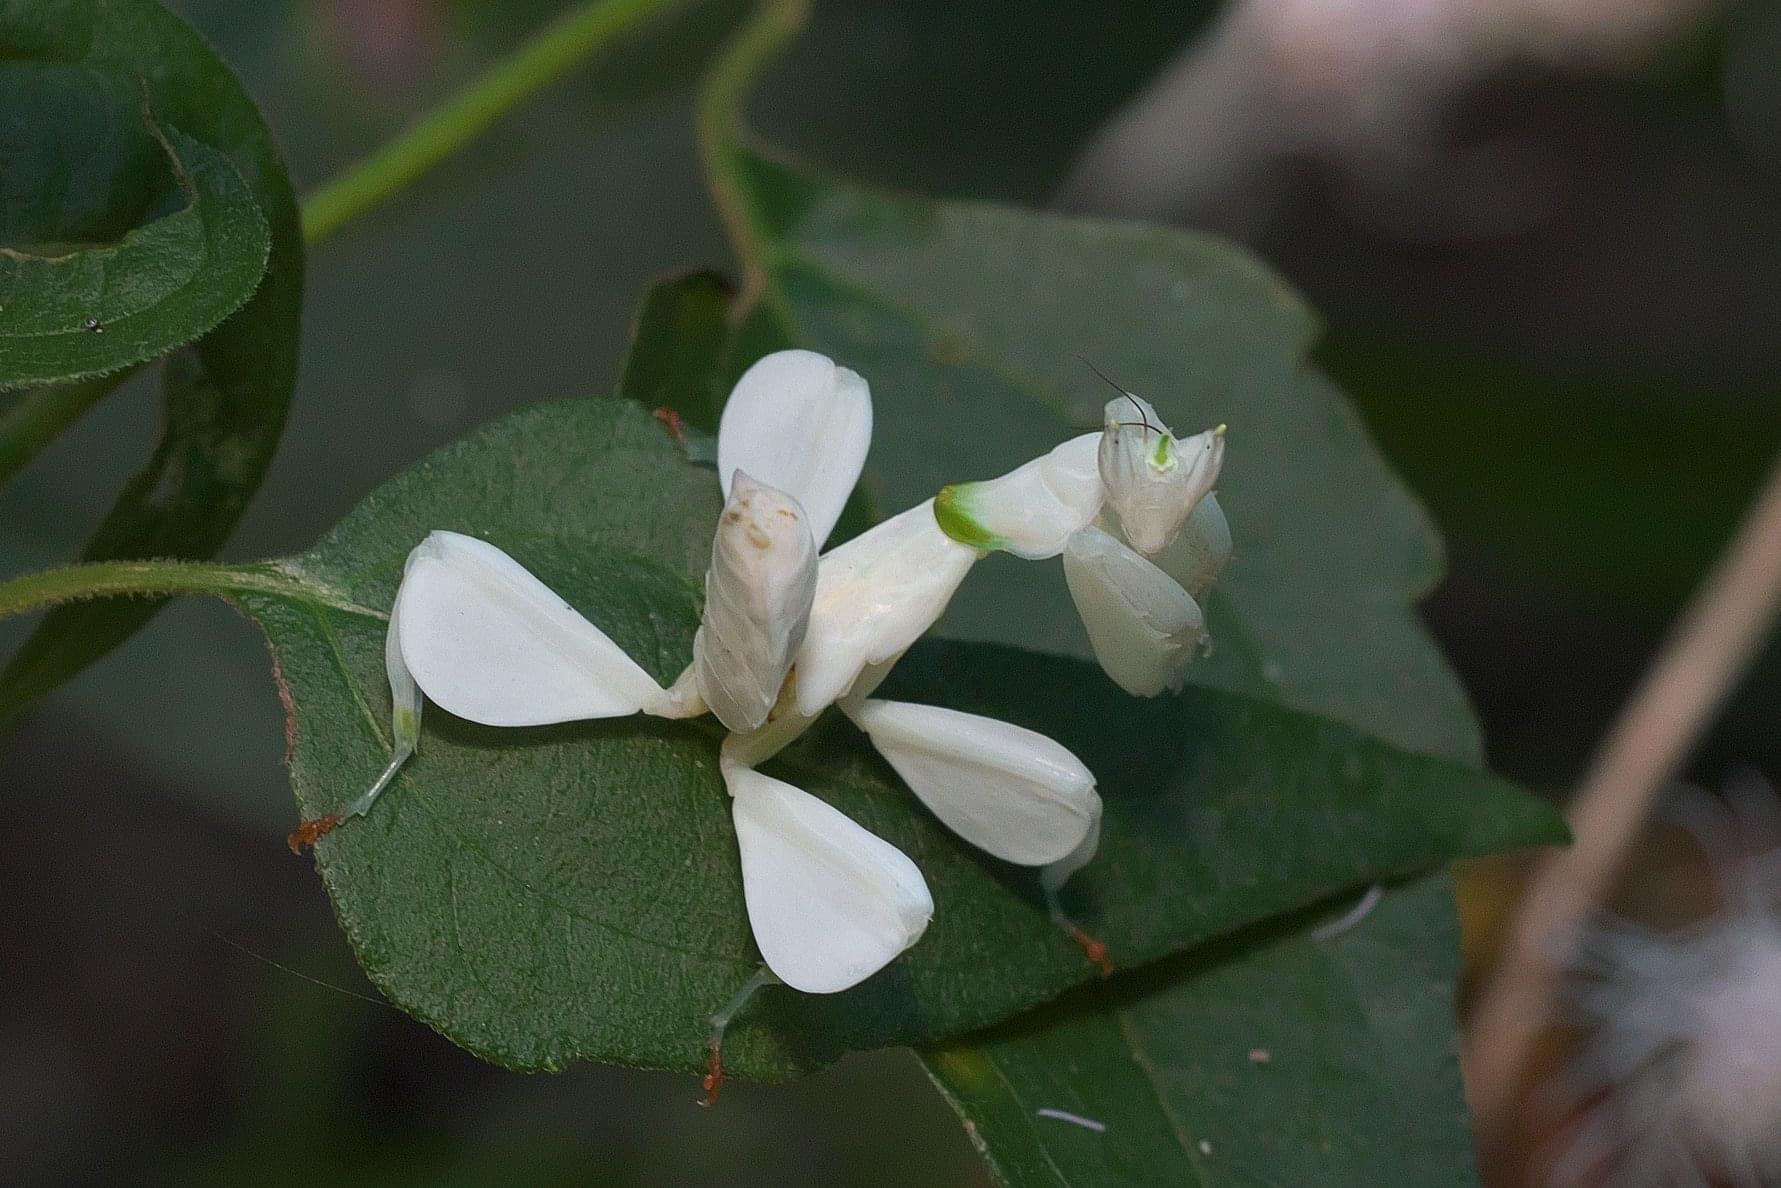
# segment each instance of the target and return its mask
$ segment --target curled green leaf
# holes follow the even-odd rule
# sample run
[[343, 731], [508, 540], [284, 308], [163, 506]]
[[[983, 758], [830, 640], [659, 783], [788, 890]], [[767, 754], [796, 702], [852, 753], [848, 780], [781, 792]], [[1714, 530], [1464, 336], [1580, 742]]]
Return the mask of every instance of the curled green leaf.
[[[158, 356], [207, 332], [246, 302], [258, 285], [270, 251], [270, 229], [245, 178], [224, 153], [169, 126], [159, 125], [144, 111], [145, 130], [166, 153], [177, 209], [131, 228], [115, 242], [92, 244], [69, 242], [79, 227], [38, 227], [36, 243], [0, 246], [0, 388], [54, 383], [104, 374]], [[20, 64], [0, 64], [0, 105], [9, 82], [16, 83]], [[80, 70], [75, 79], [93, 77]]]
[[[304, 259], [296, 203], [271, 135], [240, 83], [193, 30], [153, 0], [0, 0], [0, 109], [37, 117], [0, 121], [3, 232], [15, 295], [0, 316], [0, 387], [103, 372], [156, 356], [165, 357], [163, 433], [143, 469], [126, 484], [83, 553], [88, 561], [152, 557], [204, 559], [220, 548], [259, 485], [278, 443], [295, 382]], [[160, 602], [136, 600], [70, 605], [52, 611], [0, 674], [0, 721], [123, 642], [153, 614]], [[0, 467], [16, 464], [101, 394], [89, 386], [17, 425], [19, 440], [0, 440]], [[31, 334], [7, 336], [6, 325], [32, 327]]]

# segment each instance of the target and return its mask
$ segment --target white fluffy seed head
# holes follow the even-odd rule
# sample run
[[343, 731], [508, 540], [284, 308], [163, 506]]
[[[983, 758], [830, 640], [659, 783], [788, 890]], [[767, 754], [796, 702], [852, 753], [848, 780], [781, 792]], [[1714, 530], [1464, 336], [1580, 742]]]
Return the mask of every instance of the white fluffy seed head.
[[1708, 972], [1690, 994], [1691, 1041], [1683, 1055], [1678, 1105], [1693, 1131], [1703, 1137], [1721, 1136], [1743, 1145], [1770, 1143], [1781, 1147], [1781, 933], [1771, 921], [1752, 922], [1725, 937], [1718, 969]]
[[1721, 910], [1685, 929], [1665, 934], [1622, 921], [1601, 921], [1584, 933], [1573, 956], [1571, 998], [1585, 1037], [1575, 1058], [1547, 1089], [1562, 1103], [1588, 1103], [1553, 1148], [1549, 1178], [1554, 1185], [1608, 1183], [1636, 1188], [1677, 1183], [1767, 1184], [1781, 1182], [1781, 897], [1781, 839], [1751, 835], [1772, 832], [1778, 818], [1772, 790], [1759, 798], [1690, 796], [1671, 814], [1700, 840], [1726, 901]]
[[1642, 1188], [1671, 1184], [1675, 1168], [1695, 1168], [1693, 1182], [1774, 1183], [1781, 1175], [1781, 933], [1774, 920], [1739, 914], [1713, 919], [1680, 935], [1664, 935], [1625, 925], [1594, 931], [1586, 943], [1594, 979], [1578, 1001], [1588, 1037], [1559, 1087], [1574, 1094], [1596, 1095], [1556, 1150], [1549, 1178], [1554, 1185], [1606, 1183]]
[[817, 577], [817, 546], [801, 507], [793, 497], [736, 469], [731, 480], [729, 497], [719, 520], [706, 579], [706, 601], [694, 647], [694, 668], [700, 694], [713, 713], [733, 732], [753, 731], [765, 722], [806, 633]]

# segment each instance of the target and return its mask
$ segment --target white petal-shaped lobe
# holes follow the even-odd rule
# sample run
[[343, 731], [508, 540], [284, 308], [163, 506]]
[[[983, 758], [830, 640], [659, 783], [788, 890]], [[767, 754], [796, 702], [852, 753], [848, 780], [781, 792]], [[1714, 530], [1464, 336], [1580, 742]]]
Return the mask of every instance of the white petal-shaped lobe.
[[747, 768], [732, 768], [725, 773], [732, 799], [733, 820], [738, 838], [746, 903], [753, 936], [770, 970], [785, 983], [805, 993], [832, 993], [851, 988], [882, 968], [920, 938], [933, 914], [933, 902], [921, 872], [906, 855], [825, 802], [800, 789]]
[[947, 826], [971, 844], [1009, 862], [1036, 867], [1059, 861], [1076, 850], [1100, 816], [1100, 804], [1093, 775], [1071, 751], [1045, 735], [1008, 723], [947, 708], [882, 700], [867, 700], [850, 715], [919, 798]]
[[1071, 534], [1094, 520], [1105, 499], [1097, 458], [1101, 433], [1090, 433], [1066, 441], [1047, 454], [993, 480], [955, 484], [944, 489], [936, 499], [936, 517], [949, 534], [969, 546], [1004, 550], [1026, 559], [1046, 559], [1060, 554]]
[[1151, 696], [1179, 687], [1203, 636], [1205, 620], [1197, 603], [1180, 585], [1159, 568], [1101, 529], [1091, 526], [1074, 535], [1063, 556], [1066, 581], [1100, 665], [1112, 680], [1134, 696]]
[[665, 695], [655, 681], [602, 632], [505, 552], [490, 544], [458, 533], [434, 531], [412, 553], [397, 599], [393, 619], [398, 625], [402, 660], [423, 692], [443, 709], [458, 716], [491, 726], [524, 726], [630, 715], [659, 705]]
[[714, 537], [712, 559], [705, 581], [706, 599], [694, 647], [696, 679], [703, 701], [728, 729], [739, 732], [753, 731], [765, 722], [805, 634], [816, 583], [818, 552], [801, 508], [789, 494], [757, 481], [740, 468], [732, 478], [730, 494]]
[[900, 655], [938, 619], [979, 554], [976, 550], [945, 535], [934, 518], [932, 499], [885, 521], [821, 557], [809, 627], [796, 661], [795, 690], [798, 713], [811, 716], [849, 692], [864, 669]]
[[870, 444], [873, 416], [868, 384], [858, 374], [815, 352], [789, 349], [764, 356], [743, 373], [731, 393], [720, 420], [718, 447], [719, 478], [727, 498], [735, 470], [742, 469], [759, 481], [792, 495], [803, 509], [818, 547], [828, 538], [859, 476]]
[[1229, 525], [1214, 492], [1200, 500], [1177, 535], [1150, 560], [1196, 598], [1214, 583], [1230, 560], [1233, 545]]

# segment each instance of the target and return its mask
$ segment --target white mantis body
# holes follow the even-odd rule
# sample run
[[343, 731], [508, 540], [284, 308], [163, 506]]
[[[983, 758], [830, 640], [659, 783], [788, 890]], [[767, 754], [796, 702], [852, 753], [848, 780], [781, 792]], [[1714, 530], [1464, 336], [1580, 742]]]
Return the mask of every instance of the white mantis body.
[[819, 995], [848, 989], [876, 972], [920, 939], [935, 909], [921, 870], [897, 849], [808, 792], [756, 770], [835, 704], [858, 726], [933, 814], [966, 841], [1007, 862], [1037, 868], [1054, 915], [1104, 965], [1104, 951], [1063, 916], [1056, 897], [1062, 882], [1094, 856], [1102, 811], [1093, 774], [1064, 746], [1029, 729], [954, 710], [872, 697], [901, 654], [935, 623], [977, 559], [998, 548], [1032, 560], [1063, 556], [1068, 583], [1103, 669], [1128, 692], [1146, 697], [1176, 687], [1203, 639], [1204, 621], [1195, 599], [1228, 560], [1231, 537], [1212, 491], [1223, 459], [1223, 428], [1178, 442], [1146, 403], [1127, 393], [1108, 403], [1107, 429], [1077, 437], [997, 480], [956, 485], [825, 553], [820, 552], [863, 468], [873, 424], [869, 387], [859, 375], [811, 351], [766, 355], [742, 376], [726, 404], [718, 440], [718, 475], [726, 501], [716, 529], [692, 664], [664, 689], [601, 630], [495, 545], [453, 532], [432, 532], [410, 555], [391, 615], [386, 660], [395, 707], [395, 752], [383, 779], [340, 813], [306, 827], [305, 841], [369, 808], [416, 745], [423, 694], [448, 712], [490, 726], [528, 726], [644, 713], [674, 719], [713, 713], [727, 729], [719, 765], [731, 802], [749, 921], [766, 966], [714, 1019], [708, 1094], [716, 1090], [721, 1030], [751, 992], [772, 980]]

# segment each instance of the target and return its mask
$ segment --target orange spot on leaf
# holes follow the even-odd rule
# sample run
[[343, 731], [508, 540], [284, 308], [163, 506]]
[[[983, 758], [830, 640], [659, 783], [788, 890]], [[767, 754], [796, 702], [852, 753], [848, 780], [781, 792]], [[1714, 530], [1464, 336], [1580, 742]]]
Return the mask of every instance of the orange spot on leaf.
[[336, 812], [303, 822], [287, 837], [287, 844], [292, 854], [300, 856], [305, 848], [313, 848], [321, 837], [332, 831], [342, 820], [341, 813]]
[[677, 445], [684, 446], [685, 442], [684, 422], [680, 414], [671, 408], [659, 407], [654, 410], [652, 414], [658, 421], [662, 423], [673, 440]]
[[1088, 960], [1095, 965], [1102, 978], [1110, 978], [1116, 969], [1109, 956], [1105, 943], [1074, 924], [1068, 924], [1064, 926], [1066, 933], [1083, 951]]
[[702, 1080], [703, 1098], [699, 1103], [704, 1108], [710, 1108], [716, 1103], [724, 1081], [720, 1043], [712, 1042], [709, 1046], [707, 1060], [707, 1071]]

